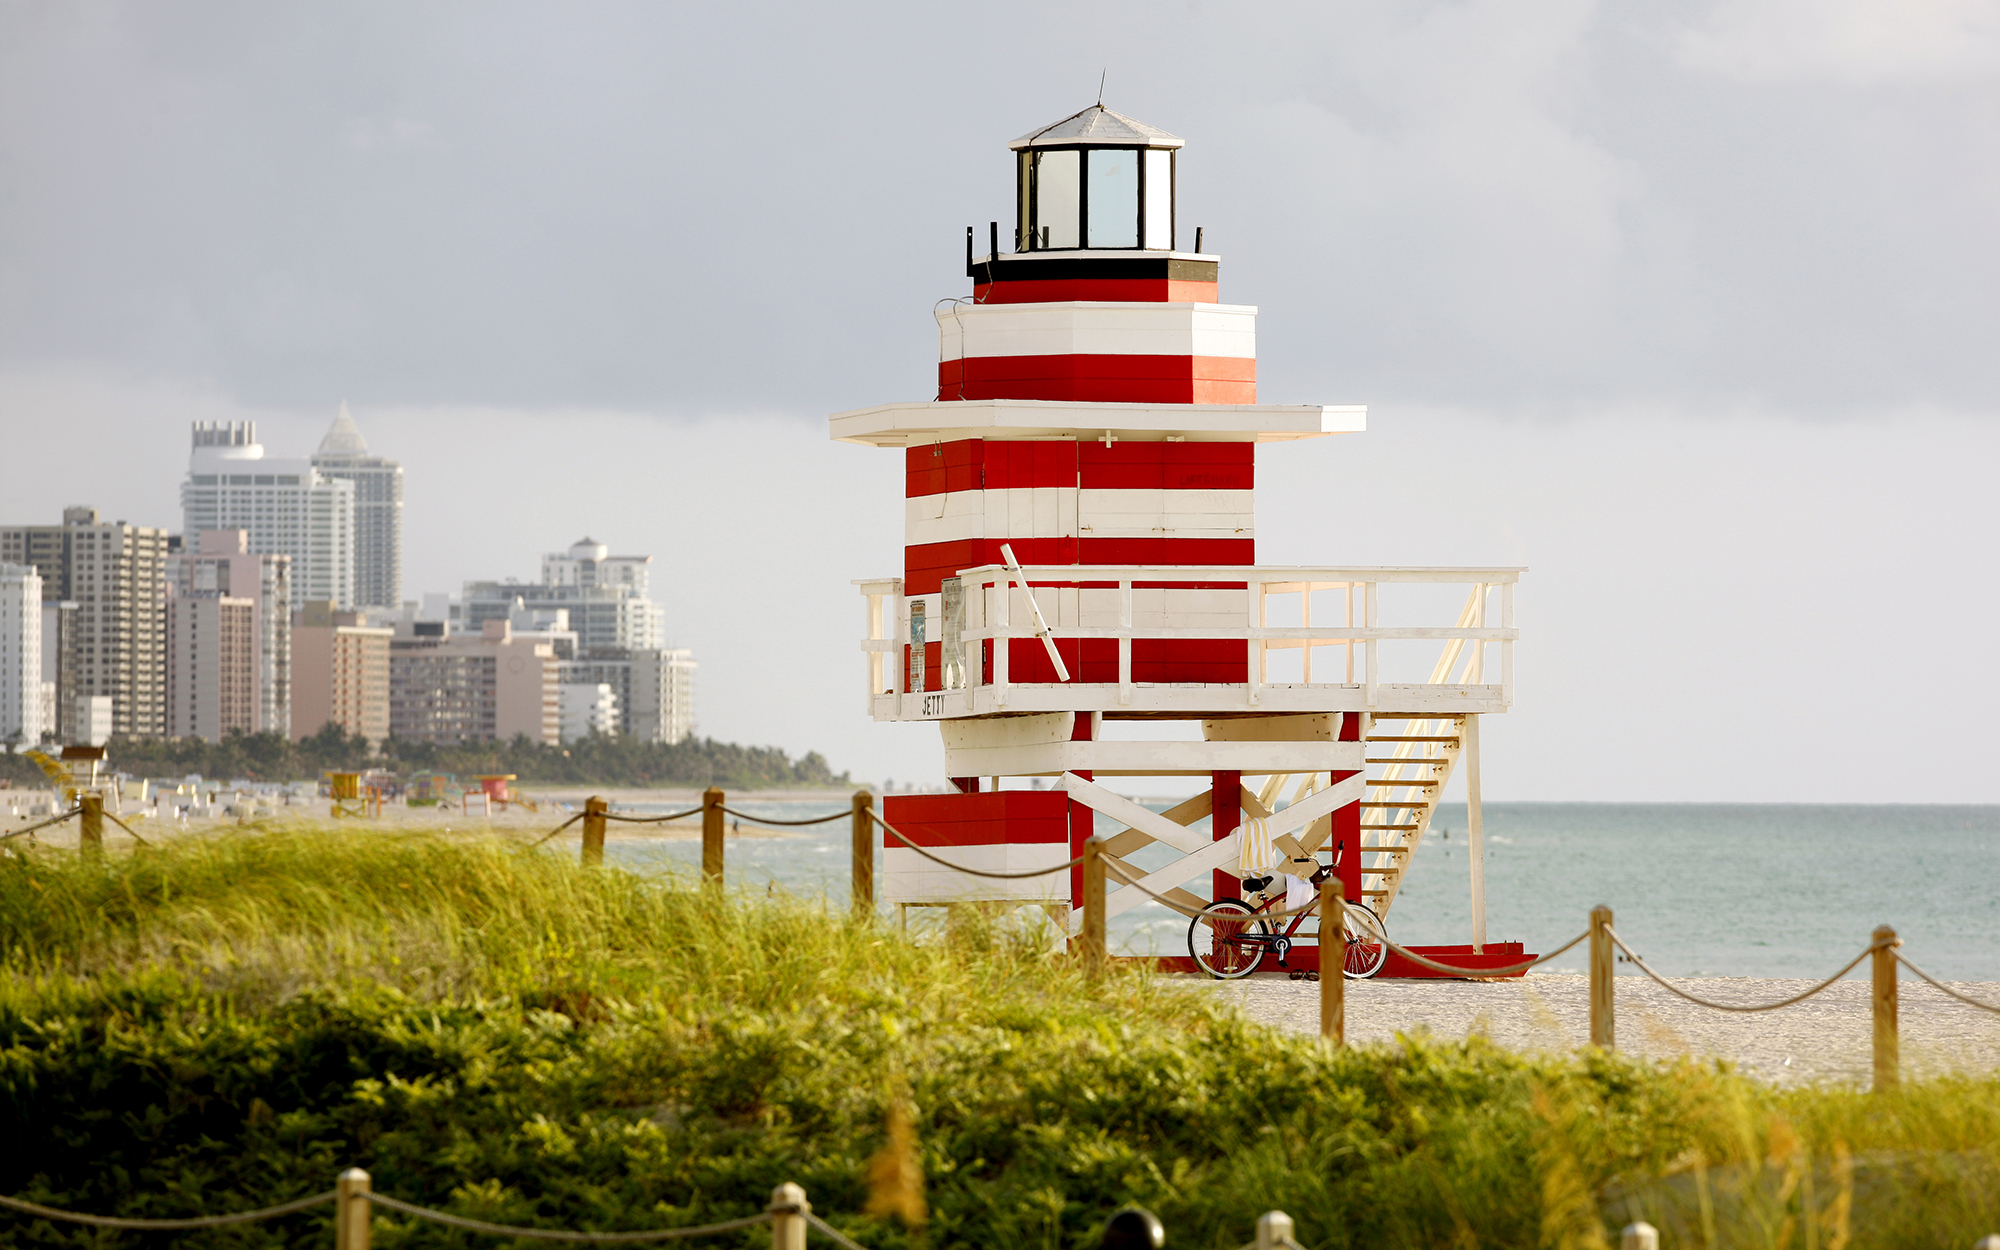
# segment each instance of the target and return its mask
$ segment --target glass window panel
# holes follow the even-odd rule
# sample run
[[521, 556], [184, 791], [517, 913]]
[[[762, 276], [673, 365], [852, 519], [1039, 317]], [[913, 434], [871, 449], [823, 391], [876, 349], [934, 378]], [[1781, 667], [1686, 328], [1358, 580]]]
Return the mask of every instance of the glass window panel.
[[1038, 246], [1052, 248], [1073, 248], [1079, 246], [1080, 193], [1081, 189], [1079, 153], [1073, 150], [1041, 152], [1037, 162], [1037, 225], [1043, 234]]
[[1147, 150], [1145, 154], [1145, 240], [1143, 246], [1148, 249], [1172, 250], [1173, 245], [1173, 174], [1172, 153], [1164, 150]]
[[1019, 252], [1030, 250], [1028, 234], [1032, 220], [1030, 193], [1034, 154], [1032, 150], [1019, 152], [1017, 175], [1017, 232], [1014, 251]]
[[1138, 152], [1130, 149], [1100, 149], [1092, 150], [1088, 163], [1089, 213], [1088, 246], [1094, 248], [1135, 248], [1138, 244]]

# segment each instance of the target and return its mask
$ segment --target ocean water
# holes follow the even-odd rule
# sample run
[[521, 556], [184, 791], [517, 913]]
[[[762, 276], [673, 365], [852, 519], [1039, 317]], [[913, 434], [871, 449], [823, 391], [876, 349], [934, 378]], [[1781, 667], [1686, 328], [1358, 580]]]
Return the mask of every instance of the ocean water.
[[[1817, 977], [1828, 975], [1862, 949], [1879, 923], [1895, 926], [1909, 958], [1941, 979], [2000, 980], [2000, 806], [1877, 806], [1489, 803], [1484, 808], [1488, 940], [1525, 942], [1531, 952], [1549, 951], [1585, 929], [1592, 905], [1612, 906], [1620, 935], [1662, 974], [1679, 976]], [[1470, 941], [1469, 867], [1464, 804], [1444, 804], [1386, 921], [1392, 938], [1408, 945]], [[849, 877], [849, 825], [839, 821], [783, 836], [729, 838], [726, 875], [732, 888], [818, 897], [845, 906]], [[1114, 946], [1127, 953], [1185, 954], [1187, 921], [1155, 903], [1113, 918], [1109, 933]], [[636, 870], [693, 872], [700, 862], [698, 840], [613, 842], [607, 857]], [[844, 803], [774, 802], [740, 806], [751, 814], [796, 818], [847, 810]], [[1584, 971], [1582, 948], [1547, 966], [1552, 971]], [[638, 815], [669, 808], [620, 807]]]

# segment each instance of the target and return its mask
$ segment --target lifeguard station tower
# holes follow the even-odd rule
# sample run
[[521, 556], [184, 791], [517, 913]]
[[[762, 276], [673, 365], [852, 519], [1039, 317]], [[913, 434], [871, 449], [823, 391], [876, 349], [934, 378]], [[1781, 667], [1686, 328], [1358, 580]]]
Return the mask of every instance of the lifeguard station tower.
[[[936, 398], [843, 412], [830, 419], [833, 439], [901, 451], [906, 461], [903, 575], [858, 582], [867, 600], [867, 706], [876, 720], [937, 723], [951, 792], [886, 798], [883, 815], [913, 840], [974, 869], [1022, 872], [1072, 859], [1101, 813], [1121, 826], [1106, 850], [1148, 889], [1191, 905], [1237, 894], [1238, 828], [1261, 816], [1285, 854], [1334, 865], [1347, 898], [1387, 917], [1448, 779], [1465, 767], [1471, 804], [1471, 943], [1437, 949], [1472, 967], [1518, 960], [1519, 945], [1486, 943], [1478, 825], [1478, 718], [1510, 706], [1515, 568], [1268, 567], [1255, 563], [1256, 461], [1295, 440], [1362, 433], [1365, 407], [1257, 404], [1254, 306], [1219, 303], [1219, 261], [1175, 215], [1180, 138], [1096, 105], [1012, 141], [1017, 193], [1008, 251], [993, 224], [982, 256], [967, 230], [968, 297], [938, 308], [940, 348]], [[879, 895], [895, 904], [1080, 901], [1081, 870], [1024, 881], [987, 880], [944, 869], [891, 840], [885, 847]], [[1142, 777], [1207, 778], [1207, 789], [1160, 815], [1097, 783], [1145, 793]], [[1180, 740], [1122, 736], [1120, 722], [1180, 722]], [[1114, 878], [1106, 910], [1114, 916], [1147, 900]]]

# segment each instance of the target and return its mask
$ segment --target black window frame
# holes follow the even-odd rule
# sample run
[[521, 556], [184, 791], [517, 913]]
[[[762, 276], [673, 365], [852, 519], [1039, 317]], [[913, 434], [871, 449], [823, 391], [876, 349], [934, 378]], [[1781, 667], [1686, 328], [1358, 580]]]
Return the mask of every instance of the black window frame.
[[[1090, 251], [1177, 251], [1177, 181], [1178, 149], [1146, 145], [1054, 144], [1020, 149], [1017, 154], [1016, 229], [1016, 253]], [[1090, 248], [1089, 161], [1092, 150], [1130, 151], [1137, 153], [1138, 181], [1135, 209], [1135, 248]], [[1038, 169], [1040, 154], [1055, 151], [1079, 152], [1077, 246], [1068, 248], [1042, 247], [1039, 241], [1042, 225], [1039, 219]], [[1169, 241], [1165, 250], [1146, 247], [1146, 212], [1149, 171], [1145, 153], [1164, 150], [1169, 154], [1168, 229]]]

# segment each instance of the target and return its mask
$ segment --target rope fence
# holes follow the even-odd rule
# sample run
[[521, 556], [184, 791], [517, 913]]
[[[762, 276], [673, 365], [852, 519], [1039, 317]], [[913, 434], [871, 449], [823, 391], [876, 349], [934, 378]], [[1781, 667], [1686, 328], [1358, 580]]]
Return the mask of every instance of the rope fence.
[[795, 827], [817, 825], [849, 817], [848, 812], [837, 812], [825, 816], [798, 820], [787, 820], [756, 816], [726, 807], [721, 807], [723, 813], [745, 820], [749, 820], [762, 825], [782, 827]]
[[[700, 1225], [613, 1232], [554, 1229], [484, 1221], [410, 1203], [373, 1191], [370, 1174], [352, 1167], [341, 1173], [333, 1190], [252, 1211], [171, 1219], [143, 1219], [103, 1216], [59, 1209], [0, 1194], [0, 1207], [37, 1218], [103, 1228], [140, 1231], [186, 1231], [265, 1221], [329, 1204], [334, 1206], [335, 1250], [372, 1250], [375, 1208], [414, 1219], [489, 1236], [580, 1244], [627, 1245], [684, 1240], [770, 1225], [772, 1250], [804, 1250], [807, 1230], [816, 1231], [844, 1250], [868, 1249], [815, 1213], [803, 1188], [789, 1181], [776, 1187], [765, 1210], [754, 1215]], [[1240, 1250], [1304, 1250], [1295, 1238], [1293, 1220], [1283, 1212], [1271, 1211], [1257, 1219], [1256, 1238]], [[1131, 1246], [1130, 1225], [1135, 1220], [1154, 1231], [1153, 1246], [1165, 1241], [1158, 1218], [1146, 1209], [1128, 1207], [1115, 1214], [1105, 1227], [1100, 1250]]]
[[150, 847], [153, 845], [140, 835], [115, 814], [108, 812], [101, 813], [105, 818], [110, 820], [142, 846]]
[[532, 844], [531, 848], [539, 847], [556, 837], [568, 828], [584, 818], [584, 813], [577, 813], [572, 816]]
[[220, 1227], [262, 1221], [294, 1213], [337, 1201], [338, 1190], [330, 1190], [313, 1196], [255, 1210], [212, 1216], [158, 1219], [148, 1219], [102, 1216], [62, 1210], [8, 1196], [0, 1196], [0, 1207], [43, 1218], [105, 1228], [132, 1230], [170, 1231]]
[[0, 842], [31, 834], [40, 829], [49, 827], [79, 816], [84, 809], [79, 805], [50, 818], [0, 836]]
[[442, 1225], [490, 1235], [577, 1243], [628, 1244], [675, 1240], [724, 1233], [771, 1223], [775, 1217], [772, 1212], [704, 1225], [626, 1232], [594, 1232], [548, 1229], [492, 1223], [408, 1203], [370, 1191], [365, 1198], [370, 1205]]
[[2000, 1014], [2000, 1005], [1991, 1004], [1967, 996], [1951, 989], [1914, 964], [1898, 950], [1895, 957], [1897, 962], [1934, 988], [1965, 1005], [1994, 1014]]
[[1810, 988], [1789, 998], [1762, 1004], [1729, 1004], [1702, 998], [1677, 987], [1655, 971], [1613, 931], [1608, 931], [1609, 938], [1641, 972], [1670, 992], [1692, 1003], [1715, 1010], [1743, 1013], [1754, 1013], [1775, 1010], [1799, 1003], [1821, 992], [1844, 977], [1884, 943], [1880, 941], [1873, 942], [1839, 970]]

